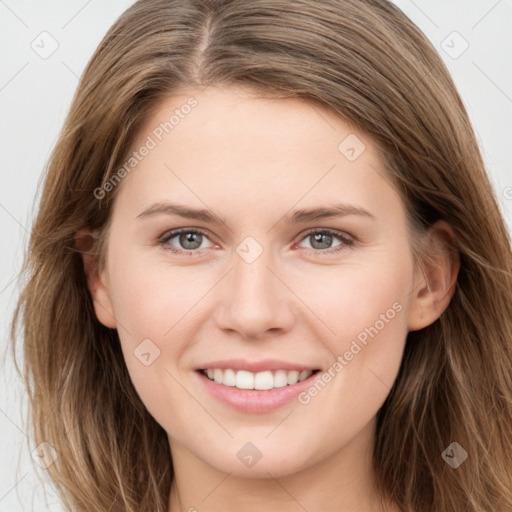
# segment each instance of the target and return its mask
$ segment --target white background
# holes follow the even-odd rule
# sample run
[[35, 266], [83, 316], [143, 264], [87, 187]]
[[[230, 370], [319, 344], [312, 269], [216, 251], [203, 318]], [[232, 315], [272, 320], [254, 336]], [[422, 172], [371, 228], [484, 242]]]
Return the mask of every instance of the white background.
[[[0, 250], [0, 298], [2, 367], [0, 385], [0, 512], [61, 511], [56, 494], [50, 493], [45, 503], [30, 454], [35, 447], [33, 440], [27, 437], [24, 421], [26, 398], [21, 382], [15, 372], [8, 351], [8, 328], [19, 287], [16, 280], [35, 210], [38, 186], [45, 163], [55, 143], [82, 71], [111, 24], [134, 1], [124, 0], [58, 0], [46, 1], [0, 0], [0, 152], [1, 158], [0, 215], [1, 237]], [[512, 0], [395, 0], [396, 4], [416, 23], [432, 42], [449, 68], [469, 113], [493, 184], [510, 230], [512, 223]], [[42, 58], [30, 46], [44, 46], [47, 50], [51, 48], [51, 38], [40, 33], [47, 31], [59, 46], [48, 58]], [[456, 52], [463, 43], [459, 36], [450, 35], [455, 31], [470, 45], [457, 59], [445, 53], [444, 44], [450, 44]]]

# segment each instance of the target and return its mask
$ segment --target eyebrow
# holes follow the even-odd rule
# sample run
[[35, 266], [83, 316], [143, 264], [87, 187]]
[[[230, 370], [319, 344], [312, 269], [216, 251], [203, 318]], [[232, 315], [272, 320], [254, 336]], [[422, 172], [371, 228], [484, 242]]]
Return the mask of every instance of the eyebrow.
[[[320, 207], [296, 210], [290, 215], [285, 216], [285, 222], [291, 225], [314, 221], [321, 219], [335, 217], [341, 217], [351, 215], [357, 215], [376, 220], [376, 217], [371, 213], [363, 208], [353, 205], [342, 203], [337, 203], [326, 207]], [[137, 216], [137, 218], [144, 218], [160, 214], [174, 215], [207, 223], [217, 224], [220, 223], [225, 224], [224, 219], [219, 219], [211, 210], [205, 209], [198, 209], [175, 203], [163, 202], [159, 202], [152, 205]]]

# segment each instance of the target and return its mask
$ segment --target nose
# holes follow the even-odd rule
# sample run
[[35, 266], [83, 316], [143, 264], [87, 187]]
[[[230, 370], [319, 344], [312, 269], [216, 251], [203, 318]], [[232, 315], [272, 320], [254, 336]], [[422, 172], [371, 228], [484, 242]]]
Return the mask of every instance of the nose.
[[295, 309], [293, 305], [293, 294], [287, 287], [282, 276], [274, 269], [268, 253], [264, 251], [255, 261], [249, 263], [235, 253], [233, 267], [222, 283], [218, 302], [215, 312], [215, 320], [218, 327], [224, 330], [235, 331], [244, 339], [257, 340], [290, 330], [295, 320]]

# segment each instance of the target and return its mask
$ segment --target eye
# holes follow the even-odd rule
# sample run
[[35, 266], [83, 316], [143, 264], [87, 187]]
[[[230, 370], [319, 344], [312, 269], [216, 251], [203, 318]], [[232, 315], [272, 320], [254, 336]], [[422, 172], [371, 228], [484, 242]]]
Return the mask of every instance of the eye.
[[[315, 229], [307, 232], [302, 240], [310, 239], [312, 247], [313, 253], [318, 254], [329, 254], [338, 253], [346, 249], [354, 244], [354, 239], [345, 233], [335, 231], [327, 229]], [[336, 238], [341, 241], [334, 249], [331, 249], [333, 241]], [[328, 249], [330, 250], [323, 250]]]
[[[159, 240], [159, 244], [163, 246], [165, 250], [168, 250], [174, 253], [187, 254], [192, 256], [194, 252], [200, 252], [197, 250], [205, 248], [201, 244], [207, 237], [207, 233], [199, 229], [185, 228], [181, 228], [164, 234]], [[169, 243], [173, 238], [177, 238], [178, 243], [181, 247], [177, 248]]]
[[[206, 232], [200, 229], [186, 228], [183, 228], [164, 233], [157, 242], [165, 249], [173, 253], [190, 255], [199, 254], [201, 249], [206, 247], [202, 244], [208, 237]], [[329, 254], [338, 253], [347, 249], [354, 244], [354, 239], [345, 233], [335, 231], [328, 229], [315, 229], [307, 232], [300, 241], [311, 239], [311, 250], [306, 247], [305, 249], [316, 254]], [[176, 238], [180, 248], [169, 243]], [[332, 246], [333, 239], [337, 239], [341, 242], [338, 245]]]

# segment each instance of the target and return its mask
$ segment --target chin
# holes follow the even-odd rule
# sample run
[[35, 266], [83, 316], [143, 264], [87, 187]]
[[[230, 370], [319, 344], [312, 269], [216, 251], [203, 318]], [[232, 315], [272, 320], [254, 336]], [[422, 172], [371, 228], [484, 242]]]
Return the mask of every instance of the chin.
[[315, 463], [313, 460], [314, 454], [310, 454], [309, 459], [302, 449], [295, 450], [289, 449], [280, 450], [276, 447], [271, 447], [267, 441], [267, 447], [257, 448], [258, 442], [253, 443], [233, 443], [219, 454], [198, 454], [204, 462], [219, 471], [229, 473], [233, 476], [245, 478], [272, 478], [285, 477], [298, 472]]

